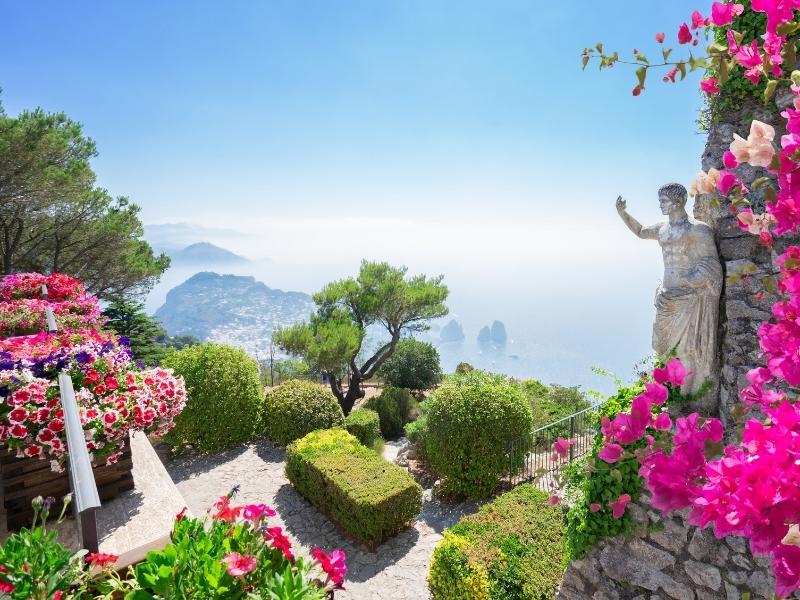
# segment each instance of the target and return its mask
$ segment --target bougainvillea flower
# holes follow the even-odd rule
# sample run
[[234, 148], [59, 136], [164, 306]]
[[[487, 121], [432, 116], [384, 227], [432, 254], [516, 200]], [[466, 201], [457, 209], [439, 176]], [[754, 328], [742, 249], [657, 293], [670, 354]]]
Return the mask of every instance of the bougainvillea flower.
[[243, 555], [236, 552], [231, 552], [224, 557], [221, 562], [227, 565], [227, 572], [230, 576], [237, 577], [241, 577], [254, 570], [257, 565], [257, 560], [254, 556], [248, 555]]
[[723, 156], [723, 164], [726, 169], [735, 169], [738, 165], [738, 161], [735, 156], [730, 150], [726, 150]]
[[670, 391], [660, 383], [648, 383], [645, 387], [645, 392], [643, 395], [653, 404], [660, 406], [667, 400]]
[[717, 79], [713, 77], [709, 77], [702, 80], [701, 79], [700, 86], [703, 92], [710, 96], [720, 93], [720, 89], [719, 84]]
[[741, 181], [734, 173], [727, 171], [721, 173], [719, 181], [717, 183], [717, 188], [723, 195], [728, 195], [733, 188], [742, 185]]
[[665, 40], [665, 33], [661, 32], [655, 34], [655, 38], [658, 43], [663, 43]]
[[708, 24], [707, 20], [699, 11], [695, 10], [691, 16], [692, 22], [691, 29], [697, 29], [704, 26]]
[[611, 443], [602, 447], [598, 454], [599, 458], [608, 463], [612, 464], [618, 461], [624, 452], [623, 448], [619, 444]]
[[754, 166], [766, 167], [771, 164], [775, 151], [773, 144], [775, 129], [769, 124], [754, 120], [751, 124], [750, 131], [747, 140], [734, 133], [734, 140], [730, 145], [730, 150], [738, 163], [748, 163]]
[[655, 419], [653, 424], [654, 428], [660, 431], [667, 431], [671, 429], [672, 425], [672, 421], [668, 413], [664, 412], [658, 415]]
[[559, 496], [555, 494], [553, 494], [549, 496], [548, 501], [548, 505], [553, 506], [559, 504], [561, 500]]
[[736, 215], [741, 229], [759, 236], [763, 232], [767, 232], [775, 225], [776, 221], [774, 216], [768, 213], [756, 214], [749, 208], [744, 208]]
[[676, 358], [671, 358], [663, 368], [655, 368], [653, 371], [653, 376], [656, 382], [660, 384], [668, 383], [673, 386], [682, 386], [685, 382], [687, 374], [686, 369], [680, 360]]
[[744, 7], [742, 4], [727, 2], [713, 2], [711, 9], [711, 13], [710, 20], [712, 24], [718, 27], [723, 27], [731, 24], [734, 18], [742, 14]]
[[710, 168], [708, 172], [700, 171], [698, 172], [690, 186], [689, 193], [693, 198], [699, 194], [712, 194], [716, 190], [720, 177], [720, 172], [714, 168]]
[[590, 503], [589, 508], [590, 512], [595, 513], [602, 509], [602, 505], [598, 503]]
[[684, 23], [679, 27], [678, 33], [678, 40], [679, 44], [686, 44], [692, 42], [692, 35], [688, 24]]
[[631, 500], [631, 496], [628, 494], [623, 494], [615, 501], [609, 502], [608, 505], [612, 510], [612, 516], [617, 519], [621, 518], [624, 514], [627, 506]]
[[572, 440], [568, 440], [560, 437], [553, 443], [552, 447], [553, 453], [563, 458], [567, 456], [569, 449], [572, 444]]

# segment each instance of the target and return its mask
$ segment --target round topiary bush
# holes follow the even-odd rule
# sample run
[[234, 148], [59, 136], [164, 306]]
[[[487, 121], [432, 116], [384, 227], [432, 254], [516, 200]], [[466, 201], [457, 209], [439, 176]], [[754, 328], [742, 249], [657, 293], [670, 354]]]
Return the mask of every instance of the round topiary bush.
[[201, 452], [212, 453], [253, 439], [260, 430], [263, 407], [263, 393], [261, 388], [257, 363], [242, 350], [224, 345], [204, 343], [169, 352], [162, 361], [162, 366], [174, 369], [176, 375], [181, 375], [186, 383], [188, 401], [183, 411], [176, 419], [176, 427], [165, 437], [165, 441], [176, 447], [190, 446]]
[[416, 410], [416, 402], [407, 389], [387, 386], [379, 396], [368, 399], [364, 406], [378, 413], [380, 420], [381, 435], [386, 439], [396, 439], [402, 436], [404, 432], [404, 425], [410, 421], [412, 412]]
[[336, 398], [327, 388], [313, 382], [298, 380], [290, 380], [280, 385], [266, 396], [264, 419], [266, 436], [277, 444], [284, 446], [316, 430], [337, 427], [344, 427], [345, 422], [343, 412]]
[[391, 386], [413, 390], [424, 390], [432, 388], [442, 380], [442, 373], [439, 354], [436, 348], [431, 344], [410, 338], [399, 341], [394, 352], [381, 367], [380, 372], [386, 384]]
[[443, 477], [442, 490], [448, 494], [470, 497], [483, 497], [491, 493], [498, 484], [501, 477], [508, 472], [507, 445], [511, 439], [529, 432], [532, 426], [532, 413], [527, 399], [518, 386], [504, 376], [475, 371], [470, 373], [451, 376], [432, 394], [426, 403], [427, 427], [426, 451], [432, 468]]
[[367, 409], [358, 409], [351, 412], [345, 419], [345, 428], [364, 445], [372, 449], [378, 441], [382, 439], [380, 429], [380, 421], [378, 413], [373, 410]]

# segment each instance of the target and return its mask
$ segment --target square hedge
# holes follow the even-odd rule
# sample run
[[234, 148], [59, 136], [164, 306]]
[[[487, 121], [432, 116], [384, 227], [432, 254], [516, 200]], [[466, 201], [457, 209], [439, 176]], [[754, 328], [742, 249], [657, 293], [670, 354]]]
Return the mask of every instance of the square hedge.
[[287, 449], [286, 474], [299, 493], [355, 538], [373, 547], [388, 539], [408, 525], [422, 510], [422, 488], [403, 468], [387, 461], [363, 445], [353, 436], [341, 428], [315, 431], [292, 443]]

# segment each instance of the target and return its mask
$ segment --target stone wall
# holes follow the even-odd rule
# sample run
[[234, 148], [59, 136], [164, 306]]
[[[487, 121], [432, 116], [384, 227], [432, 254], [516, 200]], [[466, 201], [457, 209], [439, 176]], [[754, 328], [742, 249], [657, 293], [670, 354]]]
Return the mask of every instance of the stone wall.
[[640, 503], [627, 506], [638, 533], [628, 538], [621, 536], [601, 541], [581, 560], [572, 561], [567, 568], [556, 598], [562, 600], [739, 600], [744, 592], [750, 592], [752, 600], [769, 600], [773, 598], [775, 580], [771, 573], [768, 557], [751, 555], [745, 539], [731, 536], [718, 541], [709, 530], [688, 526], [685, 511], [664, 519], [651, 508], [645, 496]]

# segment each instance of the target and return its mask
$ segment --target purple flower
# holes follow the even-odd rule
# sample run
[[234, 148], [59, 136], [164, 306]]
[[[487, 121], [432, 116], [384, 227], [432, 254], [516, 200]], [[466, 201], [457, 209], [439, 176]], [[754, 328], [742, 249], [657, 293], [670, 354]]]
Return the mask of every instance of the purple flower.
[[90, 363], [92, 358], [90, 354], [84, 351], [82, 351], [75, 354], [76, 361], [82, 365], [86, 365]]

